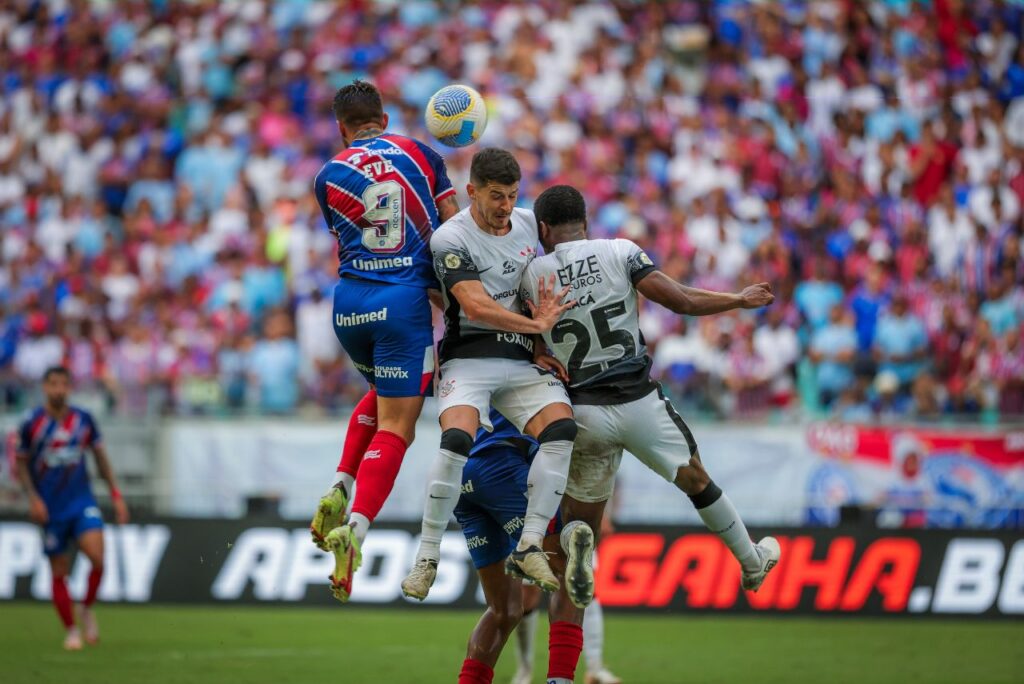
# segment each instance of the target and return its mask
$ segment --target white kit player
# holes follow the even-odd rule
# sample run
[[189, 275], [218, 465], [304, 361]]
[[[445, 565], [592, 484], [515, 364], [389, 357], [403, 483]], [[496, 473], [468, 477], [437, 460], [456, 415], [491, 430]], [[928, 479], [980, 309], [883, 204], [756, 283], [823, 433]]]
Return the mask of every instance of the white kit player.
[[479, 426], [490, 430], [489, 412], [491, 404], [517, 428], [537, 440], [540, 447], [529, 471], [527, 492], [528, 503], [519, 544], [506, 563], [508, 571], [528, 577], [549, 592], [560, 588], [541, 547], [549, 523], [559, 507], [565, 488], [570, 459], [577, 428], [564, 384], [537, 363], [545, 363], [535, 349], [543, 348], [539, 335], [548, 331], [572, 302], [561, 303], [567, 288], [556, 293], [550, 282], [536, 286], [532, 318], [523, 315], [520, 287], [524, 271], [537, 254], [538, 228], [532, 212], [515, 207], [521, 175], [518, 163], [508, 151], [487, 147], [472, 158], [468, 191], [471, 205], [444, 223], [431, 237], [431, 249], [444, 300], [446, 329], [439, 348], [440, 366], [438, 401], [442, 433], [440, 449], [429, 474], [420, 545], [415, 564], [401, 586], [406, 596], [424, 600], [436, 576], [441, 538], [459, 498], [462, 473]]
[[753, 545], [735, 507], [704, 470], [692, 433], [649, 375], [651, 362], [638, 327], [638, 293], [676, 313], [695, 316], [708, 315], [739, 308], [754, 309], [770, 304], [774, 298], [767, 283], [750, 286], [739, 293], [718, 293], [683, 286], [662, 273], [638, 246], [627, 240], [587, 240], [585, 199], [570, 185], [548, 188], [537, 200], [534, 209], [546, 254], [531, 263], [523, 280], [526, 298], [539, 296], [535, 281], [555, 275], [559, 286], [571, 287], [569, 298], [578, 303], [543, 337], [557, 359], [566, 366], [579, 433], [575, 444], [562, 511], [564, 520], [582, 519], [599, 530], [605, 503], [609, 499], [624, 449], [688, 495], [705, 525], [722, 539], [742, 566], [742, 588], [756, 591], [780, 557], [779, 543], [770, 536]]

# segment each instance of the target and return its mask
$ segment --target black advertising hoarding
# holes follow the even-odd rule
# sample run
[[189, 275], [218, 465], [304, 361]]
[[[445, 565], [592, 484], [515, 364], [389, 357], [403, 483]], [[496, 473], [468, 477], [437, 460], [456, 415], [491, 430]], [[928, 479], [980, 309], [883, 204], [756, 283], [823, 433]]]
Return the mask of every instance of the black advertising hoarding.
[[[1013, 617], [1024, 615], [1024, 538], [1002, 533], [933, 530], [911, 531], [820, 529], [774, 530], [782, 545], [782, 561], [756, 595], [739, 590], [739, 568], [718, 538], [701, 528], [624, 527], [603, 542], [598, 552], [597, 593], [606, 608], [656, 612], [687, 612], [906, 615]], [[334, 559], [313, 547], [306, 527], [275, 521], [154, 519], [123, 526], [108, 526], [106, 571], [99, 598], [109, 601], [175, 603], [290, 603], [333, 605], [326, 584]], [[414, 525], [375, 527], [363, 548], [364, 566], [357, 575], [352, 603], [404, 606], [399, 584], [414, 557], [417, 542]], [[4, 520], [0, 522], [0, 600], [49, 598], [50, 583], [38, 528], [24, 521]], [[479, 607], [479, 587], [460, 532], [446, 534], [440, 571], [428, 603], [456, 607]], [[80, 559], [71, 573], [72, 593], [83, 587], [88, 564]]]

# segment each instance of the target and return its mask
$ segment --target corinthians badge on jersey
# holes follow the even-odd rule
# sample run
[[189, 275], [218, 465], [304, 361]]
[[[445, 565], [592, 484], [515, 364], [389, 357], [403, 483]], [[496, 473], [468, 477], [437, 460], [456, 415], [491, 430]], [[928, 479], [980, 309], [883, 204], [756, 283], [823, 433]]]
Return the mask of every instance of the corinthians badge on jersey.
[[453, 253], [449, 253], [444, 257], [444, 261], [445, 265], [448, 269], [458, 269], [461, 265], [461, 258], [457, 255]]
[[643, 265], [647, 266], [651, 266], [654, 264], [650, 258], [645, 252], [641, 251], [640, 254], [640, 261]]

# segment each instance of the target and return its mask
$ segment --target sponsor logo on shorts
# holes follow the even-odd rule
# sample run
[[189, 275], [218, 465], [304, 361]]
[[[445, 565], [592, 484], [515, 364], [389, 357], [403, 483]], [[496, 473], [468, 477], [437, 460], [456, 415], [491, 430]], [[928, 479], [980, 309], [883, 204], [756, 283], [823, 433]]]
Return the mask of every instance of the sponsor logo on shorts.
[[374, 374], [374, 367], [364, 365], [357, 362], [353, 361], [353, 364], [357, 370], [367, 374]]
[[481, 547], [486, 545], [490, 542], [487, 538], [476, 535], [467, 539], [466, 541], [468, 549], [473, 549]]
[[454, 390], [456, 381], [453, 379], [445, 382], [441, 387], [439, 391], [439, 396], [443, 398], [449, 396]]
[[460, 488], [460, 492], [463, 494], [473, 493], [475, 491], [473, 481], [468, 479]]
[[384, 258], [356, 259], [353, 262], [353, 267], [359, 270], [366, 271], [374, 271], [414, 266], [412, 257], [405, 257]]
[[90, 506], [85, 508], [83, 512], [83, 517], [100, 519], [102, 517], [100, 510], [97, 506]]
[[378, 379], [382, 378], [399, 379], [408, 379], [410, 376], [408, 370], [395, 366], [375, 366], [374, 373]]
[[524, 523], [523, 517], [517, 517], [510, 520], [503, 525], [503, 529], [507, 534], [512, 535], [523, 527]]
[[389, 308], [385, 307], [379, 311], [361, 314], [354, 314], [349, 315], [335, 314], [335, 325], [338, 327], [346, 327], [360, 325], [373, 322], [386, 321]]

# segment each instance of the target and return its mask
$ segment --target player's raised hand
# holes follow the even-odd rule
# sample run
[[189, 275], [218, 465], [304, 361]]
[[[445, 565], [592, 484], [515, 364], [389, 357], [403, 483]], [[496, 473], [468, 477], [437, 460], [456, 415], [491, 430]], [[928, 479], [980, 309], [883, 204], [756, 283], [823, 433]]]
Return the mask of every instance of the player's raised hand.
[[39, 496], [32, 496], [30, 500], [30, 509], [29, 511], [31, 520], [40, 525], [45, 525], [49, 519], [47, 506]]
[[745, 287], [740, 294], [742, 301], [742, 308], [747, 309], [754, 309], [766, 306], [770, 304], [774, 301], [774, 294], [772, 293], [770, 283], [764, 282]]
[[555, 284], [555, 277], [552, 273], [547, 283], [542, 276], [538, 281], [538, 301], [535, 305], [531, 300], [527, 301], [533, 319], [541, 325], [539, 332], [547, 332], [555, 325], [563, 313], [576, 304], [575, 300], [563, 302], [570, 289], [569, 285], [556, 293]]

